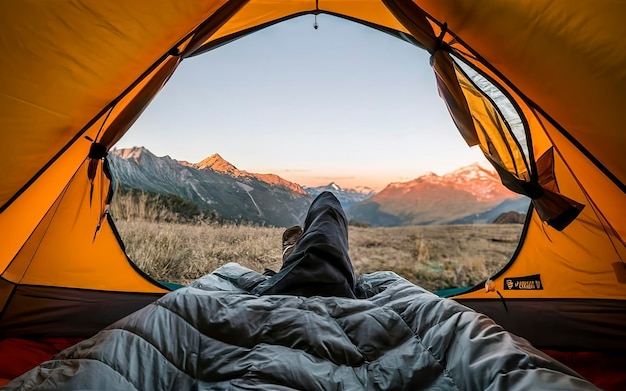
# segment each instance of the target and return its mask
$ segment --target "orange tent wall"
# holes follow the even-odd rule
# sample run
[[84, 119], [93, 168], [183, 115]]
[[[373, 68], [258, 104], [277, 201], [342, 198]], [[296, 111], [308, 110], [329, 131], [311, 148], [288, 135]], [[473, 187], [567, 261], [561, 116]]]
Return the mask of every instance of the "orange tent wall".
[[[166, 292], [130, 265], [107, 218], [93, 239], [102, 211], [102, 202], [88, 201], [92, 186], [85, 172], [92, 139], [110, 148], [123, 134], [180, 61], [180, 54], [195, 39], [207, 42], [235, 37], [244, 30], [306, 12], [317, 12], [316, 2], [307, 0], [281, 1], [250, 0], [226, 23], [215, 21], [217, 32], [208, 39], [196, 30], [232, 2], [209, 0], [185, 2], [171, 0], [110, 2], [92, 1], [80, 2], [13, 2], [0, 4], [1, 59], [0, 65], [0, 170], [11, 175], [0, 175], [0, 230], [5, 241], [0, 248], [0, 287], [1, 327], [23, 315], [12, 302], [32, 297], [35, 289], [41, 297], [69, 288], [88, 296], [89, 292], [133, 292], [155, 296]], [[444, 42], [460, 57], [501, 84], [514, 98], [528, 119], [536, 157], [554, 145], [556, 159], [555, 174], [562, 193], [586, 205], [578, 219], [560, 233], [548, 227], [534, 215], [514, 263], [493, 281], [501, 287], [506, 277], [540, 273], [545, 286], [541, 291], [506, 292], [509, 299], [607, 299], [622, 303], [626, 295], [619, 268], [624, 266], [626, 162], [622, 157], [626, 136], [621, 130], [623, 104], [626, 100], [626, 24], [622, 22], [626, 3], [610, 1], [558, 0], [484, 0], [477, 4], [461, 0], [367, 0], [363, 1], [319, 0], [317, 9], [408, 34], [409, 30], [385, 5], [418, 5], [430, 16], [430, 26], [445, 26]], [[499, 301], [498, 296], [476, 290], [457, 299]], [[101, 197], [108, 189], [108, 182], [98, 170], [93, 194]], [[616, 325], [624, 318], [614, 317]]]

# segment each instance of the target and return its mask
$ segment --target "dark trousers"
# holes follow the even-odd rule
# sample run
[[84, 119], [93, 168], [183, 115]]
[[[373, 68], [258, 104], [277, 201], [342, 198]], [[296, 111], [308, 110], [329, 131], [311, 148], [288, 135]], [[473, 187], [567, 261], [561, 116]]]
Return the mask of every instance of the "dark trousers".
[[306, 217], [302, 235], [296, 244], [293, 252], [288, 256], [279, 272], [255, 289], [255, 293], [262, 294], [284, 294], [304, 296], [335, 296], [351, 298], [355, 298], [355, 273], [348, 252], [348, 226], [347, 219], [339, 201], [331, 192], [323, 192], [312, 202]]

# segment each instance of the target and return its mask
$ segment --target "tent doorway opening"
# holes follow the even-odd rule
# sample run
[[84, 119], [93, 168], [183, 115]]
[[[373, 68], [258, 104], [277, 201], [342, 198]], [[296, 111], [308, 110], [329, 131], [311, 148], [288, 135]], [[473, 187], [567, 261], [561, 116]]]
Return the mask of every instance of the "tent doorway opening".
[[[410, 44], [360, 24], [327, 15], [317, 16], [318, 29], [313, 29], [311, 14], [285, 21], [183, 62], [166, 86], [110, 154], [111, 165], [119, 180], [111, 211], [130, 259], [154, 279], [183, 285], [231, 260], [258, 271], [281, 268], [280, 236], [285, 227], [300, 223], [311, 197], [323, 187], [340, 194], [351, 224], [351, 256], [358, 273], [392, 270], [420, 286], [433, 290], [472, 286], [487, 279], [506, 265], [518, 245], [529, 200], [502, 187], [500, 180], [477, 147], [469, 148], [458, 132], [438, 94], [427, 52]], [[298, 187], [275, 195], [279, 177]], [[493, 221], [508, 212], [508, 219]], [[276, 209], [291, 202], [289, 209]]]

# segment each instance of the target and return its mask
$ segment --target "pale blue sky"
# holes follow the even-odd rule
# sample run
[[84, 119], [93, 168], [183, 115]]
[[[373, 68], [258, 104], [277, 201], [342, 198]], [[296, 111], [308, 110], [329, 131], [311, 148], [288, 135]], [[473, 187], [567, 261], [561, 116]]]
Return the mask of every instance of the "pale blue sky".
[[477, 147], [470, 149], [461, 138], [437, 92], [433, 72], [428, 63], [428, 53], [394, 37], [348, 21], [325, 15], [318, 16], [319, 30], [313, 30], [313, 15], [308, 15], [278, 24], [202, 55], [184, 60], [169, 82], [116, 147], [144, 146], [157, 155], [195, 163], [216, 152], [241, 170], [257, 173], [273, 173], [302, 185], [317, 186], [334, 181], [344, 187], [368, 186], [380, 191], [387, 183], [410, 180], [429, 171], [443, 174], [465, 165], [485, 161]]

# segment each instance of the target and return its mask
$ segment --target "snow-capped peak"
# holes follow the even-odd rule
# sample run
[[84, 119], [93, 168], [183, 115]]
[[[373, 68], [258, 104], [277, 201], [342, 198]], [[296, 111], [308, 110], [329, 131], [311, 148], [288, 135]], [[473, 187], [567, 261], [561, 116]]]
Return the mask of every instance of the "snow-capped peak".
[[462, 167], [443, 176], [448, 178], [457, 177], [463, 177], [469, 179], [494, 178], [498, 176], [494, 170], [490, 170], [476, 163], [470, 165]]
[[334, 182], [331, 182], [330, 184], [325, 187], [332, 189], [336, 191], [339, 191], [343, 189]]

